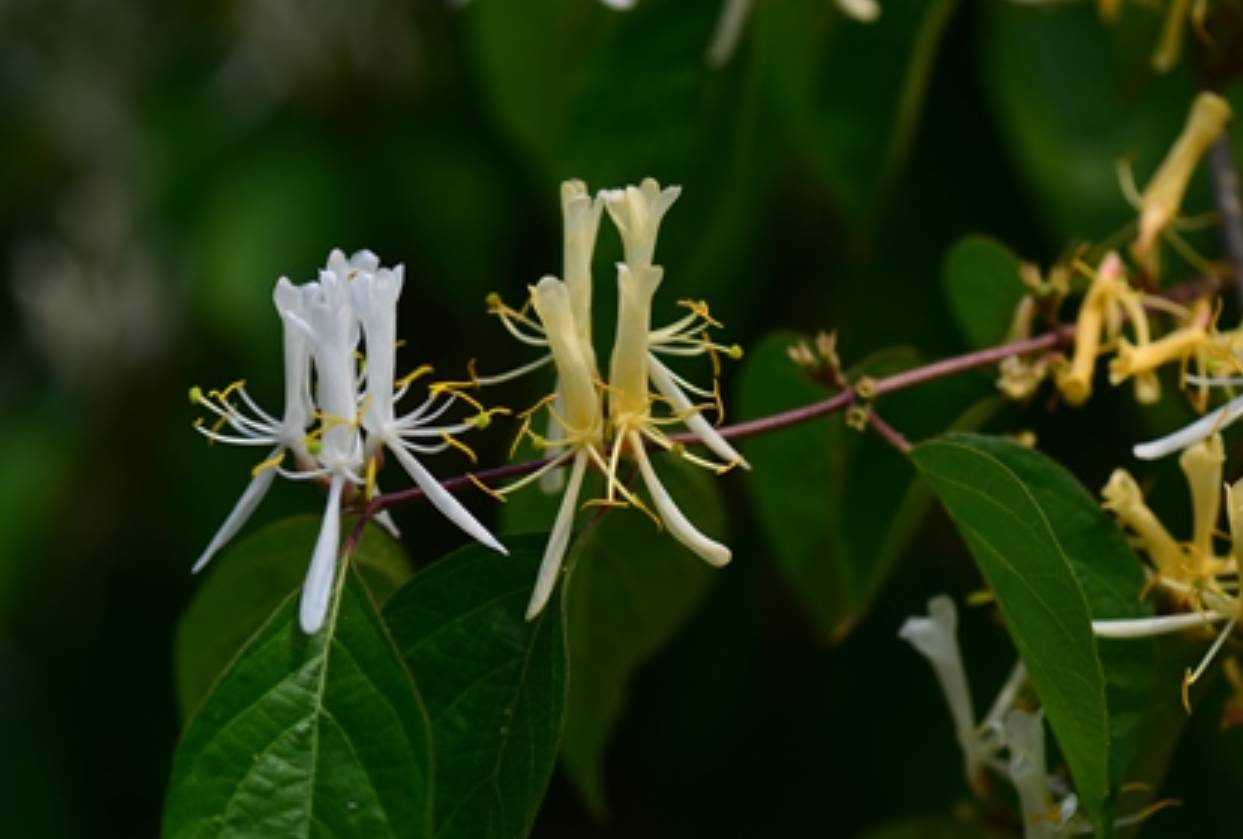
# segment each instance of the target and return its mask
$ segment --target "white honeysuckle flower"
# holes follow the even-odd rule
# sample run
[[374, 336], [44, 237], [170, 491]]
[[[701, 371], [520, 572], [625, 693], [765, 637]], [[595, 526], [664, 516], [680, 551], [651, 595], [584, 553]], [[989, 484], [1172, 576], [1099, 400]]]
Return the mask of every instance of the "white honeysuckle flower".
[[[436, 454], [459, 444], [451, 436], [480, 426], [480, 419], [442, 425], [434, 424], [457, 400], [453, 393], [435, 388], [424, 402], [401, 417], [394, 417], [395, 404], [408, 390], [412, 381], [395, 382], [396, 346], [396, 306], [402, 290], [405, 267], [399, 265], [391, 269], [382, 268], [359, 276], [350, 285], [355, 313], [362, 327], [366, 350], [366, 392], [363, 402], [362, 426], [367, 435], [365, 454], [369, 478], [374, 475], [379, 449], [387, 448], [437, 509], [464, 532], [491, 549], [508, 554], [503, 545], [451, 494], [418, 461], [415, 454]], [[484, 423], [489, 415], [482, 412], [479, 416]]]
[[[197, 388], [190, 391], [193, 400], [218, 416], [215, 428], [198, 428], [213, 441], [274, 447], [270, 456], [255, 468], [252, 482], [195, 567], [196, 572], [243, 525], [278, 474], [295, 480], [322, 480], [328, 488], [323, 517], [302, 590], [299, 619], [303, 632], [314, 633], [323, 625], [332, 594], [340, 545], [342, 507], [362, 485], [371, 497], [382, 447], [393, 453], [433, 505], [468, 534], [503, 554], [506, 550], [417, 460], [414, 454], [433, 454], [452, 447], [470, 451], [452, 435], [487, 424], [490, 413], [446, 382], [432, 386], [430, 399], [398, 418], [394, 407], [425, 368], [395, 382], [396, 308], [403, 282], [403, 267], [382, 268], [376, 254], [362, 250], [349, 257], [334, 249], [316, 281], [297, 286], [282, 277], [273, 295], [284, 325], [286, 402], [284, 417], [279, 421], [262, 411], [245, 391], [242, 381], [205, 397]], [[479, 413], [465, 422], [435, 424], [459, 398], [476, 406]], [[381, 510], [376, 522], [395, 533], [391, 517]], [[287, 452], [294, 452], [294, 468], [281, 467]], [[367, 356], [358, 356], [358, 345], [365, 336]], [[242, 402], [246, 411], [229, 401], [235, 396]], [[307, 433], [313, 418], [319, 426]], [[227, 424], [233, 433], [221, 432]]]
[[[565, 227], [564, 280], [549, 276], [530, 289], [530, 303], [517, 310], [506, 306], [497, 295], [489, 295], [489, 309], [518, 341], [549, 352], [509, 373], [472, 379], [476, 385], [489, 385], [512, 379], [553, 360], [558, 376], [556, 390], [523, 414], [524, 424], [515, 445], [525, 437], [551, 456], [537, 472], [498, 491], [501, 497], [535, 480], [545, 482], [573, 460], [569, 483], [558, 512], [528, 612], [528, 619], [537, 616], [555, 587], [569, 539], [587, 464], [597, 466], [606, 476], [606, 497], [590, 503], [637, 507], [669, 530], [675, 538], [715, 567], [730, 562], [730, 549], [703, 534], [685, 517], [659, 479], [645, 448], [650, 443], [719, 473], [746, 462], [701, 414], [710, 407], [720, 418], [723, 407], [716, 382], [719, 353], [738, 359], [742, 350], [712, 342], [708, 333], [717, 324], [703, 302], [682, 301], [692, 312], [671, 325], [653, 331], [650, 325], [652, 300], [664, 270], [651, 263], [662, 218], [681, 192], [679, 187], [663, 189], [650, 177], [637, 186], [603, 191], [593, 200], [581, 182], [569, 181], [561, 188]], [[618, 265], [619, 314], [607, 385], [601, 381], [591, 337], [591, 261], [602, 208], [607, 209], [623, 240], [625, 261]], [[710, 355], [715, 381], [711, 389], [697, 387], [666, 366], [655, 354], [673, 356]], [[705, 446], [726, 461], [720, 464], [689, 453], [659, 428], [671, 424], [685, 424]], [[654, 513], [616, 476], [623, 453], [634, 459], [655, 506]], [[546, 438], [529, 430], [533, 413], [546, 407], [551, 425]], [[672, 415], [652, 415], [654, 401], [669, 406]], [[707, 401], [693, 405], [688, 391]]]
[[[333, 585], [340, 542], [340, 512], [345, 484], [362, 485], [363, 449], [358, 420], [356, 351], [360, 332], [351, 301], [349, 283], [358, 270], [338, 251], [334, 251], [308, 299], [305, 324], [311, 341], [316, 374], [316, 395], [320, 418], [317, 459], [320, 469], [305, 474], [329, 480], [329, 491], [321, 526], [303, 588], [299, 613], [301, 627], [308, 635], [319, 630], [326, 615]], [[362, 256], [357, 262], [366, 264], [371, 261]]]
[[980, 770], [986, 764], [986, 756], [982, 751], [969, 684], [957, 637], [957, 611], [952, 599], [944, 595], [937, 595], [928, 600], [928, 615], [924, 617], [910, 617], [900, 626], [898, 636], [912, 645], [932, 666], [953, 720], [957, 739], [964, 757], [964, 771], [968, 785], [974, 789], [978, 787]]
[[[293, 452], [298, 461], [305, 464], [311, 460], [306, 448], [305, 433], [314, 411], [310, 391], [310, 348], [308, 338], [295, 322], [304, 315], [304, 294], [286, 278], [280, 278], [274, 292], [274, 302], [283, 324], [283, 344], [285, 395], [284, 413], [279, 420], [262, 409], [246, 392], [244, 381], [238, 381], [221, 391], [213, 391], [205, 396], [199, 388], [191, 389], [191, 400], [217, 416], [216, 427], [208, 428], [196, 422], [196, 428], [212, 441], [241, 445], [271, 446], [268, 457], [254, 468], [251, 481], [218, 531], [192, 567], [192, 573], [198, 573], [225, 544], [244, 526], [267, 493], [287, 452]], [[240, 406], [229, 400], [233, 395], [241, 400]], [[226, 424], [234, 434], [220, 433]]]
[[1018, 794], [1025, 839], [1054, 839], [1076, 832], [1080, 826], [1075, 819], [1078, 807], [1077, 797], [1071, 792], [1057, 800], [1051, 792], [1047, 773], [1043, 716], [1040, 712], [1032, 713], [1015, 707], [1005, 716], [1004, 725], [1006, 742], [1009, 752], [1008, 766], [1010, 778]]

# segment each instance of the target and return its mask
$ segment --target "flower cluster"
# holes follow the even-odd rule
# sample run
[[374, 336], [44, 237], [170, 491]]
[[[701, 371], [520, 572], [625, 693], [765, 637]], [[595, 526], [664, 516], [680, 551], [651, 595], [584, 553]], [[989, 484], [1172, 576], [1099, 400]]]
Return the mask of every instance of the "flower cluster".
[[1161, 592], [1166, 602], [1177, 613], [1139, 619], [1094, 621], [1093, 627], [1097, 636], [1119, 638], [1142, 637], [1207, 627], [1224, 622], [1224, 627], [1198, 667], [1185, 673], [1183, 688], [1184, 705], [1190, 706], [1188, 690], [1203, 674], [1237, 623], [1241, 603], [1238, 593], [1238, 558], [1243, 552], [1243, 480], [1224, 487], [1231, 550], [1220, 555], [1214, 545], [1222, 508], [1223, 468], [1225, 453], [1221, 435], [1216, 433], [1183, 449], [1179, 459], [1191, 496], [1193, 531], [1190, 541], [1178, 542], [1149, 508], [1135, 479], [1124, 469], [1116, 470], [1102, 491], [1103, 504], [1134, 537], [1135, 546], [1149, 559], [1147, 590]]
[[1017, 792], [1026, 838], [1041, 839], [1064, 836], [1090, 829], [1078, 811], [1078, 799], [1061, 777], [1048, 774], [1045, 753], [1045, 737], [1042, 712], [1021, 707], [1019, 701], [1028, 675], [1021, 662], [1016, 665], [983, 720], [977, 724], [969, 684], [957, 637], [957, 612], [952, 599], [941, 594], [928, 601], [928, 615], [908, 618], [899, 629], [899, 637], [911, 644], [931, 664], [951, 714], [964, 760], [964, 770], [968, 786], [980, 797], [986, 792], [985, 775], [986, 771], [1009, 781]]
[[[1026, 839], [1051, 839], [1093, 832], [1090, 823], [1079, 810], [1079, 799], [1064, 776], [1048, 772], [1042, 711], [1026, 689], [1027, 672], [1021, 661], [1016, 663], [983, 719], [977, 723], [967, 674], [957, 637], [957, 610], [952, 600], [943, 594], [929, 599], [927, 616], [908, 617], [899, 630], [899, 637], [911, 644], [931, 664], [952, 718], [963, 757], [967, 785], [982, 799], [989, 789], [985, 779], [990, 775], [1007, 781], [1016, 791]], [[1175, 802], [1164, 799], [1113, 821], [1115, 829], [1136, 824]]]
[[[427, 399], [399, 417], [395, 406], [428, 368], [420, 368], [404, 378], [395, 379], [396, 307], [403, 285], [403, 267], [382, 268], [376, 255], [363, 250], [350, 257], [334, 249], [316, 281], [296, 285], [282, 277], [275, 286], [274, 301], [283, 326], [285, 405], [280, 419], [264, 411], [248, 393], [243, 380], [210, 392], [191, 389], [191, 401], [215, 416], [214, 424], [196, 423], [198, 430], [214, 442], [270, 448], [267, 457], [254, 467], [250, 484], [192, 569], [197, 572], [240, 530], [265, 496], [277, 474], [295, 480], [320, 480], [328, 485], [327, 504], [302, 593], [299, 623], [308, 634], [319, 630], [327, 611], [339, 551], [341, 510], [345, 498], [363, 488], [369, 497], [376, 490], [376, 476], [384, 451], [392, 454], [435, 506], [471, 537], [504, 554], [505, 548], [422, 465], [417, 457], [465, 447], [454, 435], [486, 425], [492, 414], [450, 385], [432, 384]], [[463, 422], [440, 422], [459, 398], [471, 404], [478, 412]], [[366, 355], [357, 352], [361, 341]]]
[[[563, 279], [547, 275], [529, 289], [528, 301], [519, 309], [509, 307], [496, 295], [489, 296], [489, 309], [518, 341], [548, 351], [535, 360], [507, 373], [472, 379], [475, 385], [488, 385], [515, 378], [552, 362], [558, 375], [554, 391], [526, 412], [515, 446], [525, 438], [550, 456], [541, 470], [497, 492], [502, 496], [534, 481], [545, 479], [567, 466], [571, 469], [527, 614], [530, 619], [543, 609], [555, 585], [569, 540], [588, 464], [605, 475], [605, 496], [588, 504], [634, 507], [646, 513], [684, 545], [715, 567], [729, 562], [730, 550], [702, 533], [684, 515], [657, 476], [646, 449], [650, 445], [673, 452], [689, 462], [719, 473], [746, 462], [703, 415], [711, 410], [719, 421], [724, 413], [717, 380], [720, 354], [739, 359], [742, 349], [713, 342], [709, 330], [720, 326], [702, 301], [681, 301], [688, 314], [658, 329], [651, 326], [651, 306], [664, 269], [652, 262], [661, 221], [680, 193], [679, 187], [662, 188], [651, 178], [638, 185], [589, 195], [583, 182], [569, 181], [563, 185], [564, 254]], [[623, 241], [624, 261], [617, 265], [618, 317], [607, 382], [601, 377], [592, 340], [592, 257], [602, 211], [606, 210]], [[704, 355], [712, 361], [713, 381], [711, 388], [695, 385], [669, 367], [664, 359]], [[618, 474], [622, 456], [633, 458], [655, 510], [651, 510]], [[690, 453], [662, 429], [684, 423], [691, 435], [721, 460], [715, 461]], [[541, 409], [548, 413], [548, 435], [533, 432], [532, 420]]]
[[[1121, 168], [1123, 191], [1137, 211], [1136, 235], [1129, 250], [1136, 267], [1133, 272], [1118, 253], [1108, 251], [1094, 268], [1077, 256], [1067, 265], [1056, 266], [1044, 280], [1033, 266], [1025, 266], [1019, 275], [1027, 290], [1016, 309], [1010, 328], [1011, 341], [1030, 337], [1038, 317], [1053, 318], [1071, 290], [1072, 279], [1080, 274], [1089, 280], [1074, 324], [1074, 347], [1069, 359], [1053, 352], [1007, 358], [1000, 366], [999, 388], [1014, 399], [1028, 398], [1045, 378], [1051, 375], [1062, 397], [1071, 405], [1081, 405], [1091, 397], [1097, 359], [1112, 352], [1108, 367], [1111, 385], [1132, 381], [1137, 400], [1143, 404], [1155, 403], [1162, 393], [1156, 371], [1167, 365], [1177, 365], [1184, 375], [1189, 365], [1197, 366], [1195, 400], [1201, 410], [1206, 404], [1209, 373], [1239, 374], [1243, 369], [1237, 350], [1243, 346], [1243, 331], [1218, 332], [1213, 311], [1207, 298], [1183, 305], [1144, 291], [1160, 277], [1160, 242], [1167, 241], [1194, 265], [1204, 264], [1178, 233], [1180, 207], [1195, 167], [1225, 126], [1231, 115], [1229, 104], [1217, 94], [1203, 93], [1196, 97], [1184, 129], [1143, 192], [1136, 188], [1126, 167]], [[1148, 314], [1157, 312], [1172, 319], [1172, 327], [1158, 337]]]

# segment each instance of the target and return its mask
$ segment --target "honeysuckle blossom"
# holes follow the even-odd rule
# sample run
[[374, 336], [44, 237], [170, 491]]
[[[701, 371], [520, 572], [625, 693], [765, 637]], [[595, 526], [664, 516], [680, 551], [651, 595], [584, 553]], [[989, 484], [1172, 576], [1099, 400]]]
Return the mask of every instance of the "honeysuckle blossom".
[[983, 721], [976, 723], [969, 684], [958, 643], [956, 607], [950, 597], [939, 595], [929, 599], [927, 616], [912, 616], [903, 623], [898, 634], [930, 662], [951, 715], [963, 757], [967, 783], [978, 795], [985, 793], [984, 776], [986, 771], [1009, 781], [1018, 793], [1026, 838], [1043, 839], [1065, 835], [1070, 831], [1081, 832], [1086, 827], [1077, 816], [1077, 797], [1070, 791], [1054, 796], [1046, 766], [1042, 715], [1016, 706], [1027, 680], [1026, 668], [1018, 662], [997, 695]]
[[1231, 116], [1230, 104], [1222, 97], [1212, 92], [1201, 92], [1194, 101], [1185, 126], [1159, 168], [1140, 195], [1128, 177], [1123, 178], [1124, 190], [1139, 213], [1138, 234], [1132, 246], [1132, 254], [1149, 275], [1155, 277], [1159, 272], [1157, 243], [1164, 233], [1172, 237], [1172, 241], [1180, 242], [1171, 227], [1176, 220], [1191, 177], [1200, 160], [1224, 129]]
[[[282, 277], [274, 290], [274, 302], [283, 325], [283, 342], [285, 401], [283, 415], [277, 419], [262, 409], [247, 393], [245, 381], [237, 381], [222, 390], [204, 394], [197, 386], [190, 391], [191, 402], [206, 409], [218, 418], [212, 427], [196, 421], [195, 428], [212, 441], [238, 445], [271, 447], [268, 457], [252, 469], [252, 479], [225, 521], [192, 567], [192, 574], [201, 571], [213, 557], [245, 524], [266, 495], [286, 454], [292, 451], [299, 465], [308, 466], [312, 460], [307, 450], [305, 433], [314, 411], [310, 388], [310, 343], [296, 320], [305, 317], [305, 292]], [[222, 433], [225, 425], [232, 433]]]
[[[382, 269], [375, 254], [363, 250], [350, 257], [334, 249], [317, 280], [297, 287], [284, 277], [276, 284], [275, 303], [283, 322], [286, 400], [284, 416], [279, 421], [261, 410], [240, 382], [206, 396], [194, 388], [191, 399], [217, 416], [215, 427], [198, 429], [213, 441], [273, 447], [268, 457], [254, 468], [252, 482], [193, 569], [197, 571], [242, 527], [278, 474], [295, 480], [320, 480], [328, 485], [325, 510], [302, 590], [299, 619], [305, 633], [318, 631], [327, 612], [336, 570], [343, 502], [359, 487], [374, 488], [381, 447], [390, 450], [437, 508], [472, 537], [503, 553], [504, 547], [420, 465], [414, 454], [433, 454], [449, 447], [464, 448], [452, 435], [485, 424], [489, 414], [481, 409], [472, 421], [435, 425], [460, 395], [449, 387], [432, 385], [430, 398], [403, 417], [394, 417], [394, 406], [422, 370], [394, 383], [396, 304], [402, 288], [403, 268]], [[367, 355], [360, 375], [358, 345], [365, 337]], [[294, 453], [293, 469], [281, 466], [288, 452]], [[307, 429], [314, 419], [319, 425], [309, 433]], [[227, 424], [234, 433], [222, 433]]]
[[1177, 542], [1146, 504], [1134, 478], [1124, 469], [1116, 469], [1102, 492], [1103, 504], [1134, 537], [1135, 544], [1151, 561], [1148, 590], [1159, 590], [1170, 604], [1185, 613], [1143, 618], [1093, 621], [1093, 630], [1099, 637], [1122, 638], [1144, 637], [1225, 624], [1199, 665], [1184, 676], [1184, 704], [1189, 704], [1187, 690], [1201, 677], [1233, 629], [1239, 616], [1240, 600], [1236, 592], [1239, 554], [1243, 553], [1243, 480], [1226, 488], [1226, 508], [1231, 544], [1230, 553], [1219, 555], [1214, 544], [1222, 508], [1224, 447], [1219, 433], [1184, 449], [1179, 462], [1188, 484], [1192, 507], [1193, 531], [1189, 542]]
[[[661, 220], [680, 192], [676, 187], [663, 189], [649, 178], [639, 186], [603, 192], [592, 200], [581, 182], [569, 181], [562, 190], [565, 231], [565, 280], [547, 275], [531, 288], [528, 305], [513, 310], [492, 294], [488, 308], [520, 342], [549, 350], [547, 354], [506, 374], [474, 378], [474, 384], [491, 384], [522, 375], [552, 360], [557, 372], [556, 390], [525, 413], [519, 442], [524, 436], [551, 457], [539, 471], [499, 491], [502, 496], [569, 464], [570, 472], [526, 616], [538, 616], [555, 586], [569, 540], [587, 465], [593, 465], [605, 474], [606, 497], [590, 503], [637, 507], [666, 528], [675, 538], [709, 563], [719, 567], [730, 560], [730, 549], [703, 534], [685, 516], [657, 476], [646, 449], [650, 443], [718, 473], [746, 462], [701, 414], [709, 407], [721, 416], [721, 402], [715, 380], [719, 353], [739, 358], [741, 350], [712, 342], [708, 331], [717, 324], [703, 302], [683, 302], [690, 313], [666, 327], [651, 328], [651, 304], [664, 272], [652, 262]], [[607, 384], [601, 380], [591, 339], [591, 256], [602, 203], [622, 237], [625, 259], [618, 266], [618, 319]], [[660, 357], [706, 355], [712, 359], [715, 383], [711, 389], [699, 387], [672, 370]], [[670, 424], [683, 424], [723, 462], [707, 461], [673, 442], [660, 428]], [[617, 477], [621, 456], [633, 458], [655, 509], [651, 509]], [[532, 416], [540, 409], [547, 409], [552, 429], [546, 438], [531, 431]], [[668, 406], [669, 412], [654, 416], [653, 403]], [[707, 401], [696, 404], [688, 393]]]
[[1059, 798], [1054, 796], [1050, 786], [1047, 770], [1043, 714], [1038, 711], [1034, 713], [1014, 707], [1004, 717], [1005, 742], [1009, 753], [1007, 763], [1009, 777], [1018, 795], [1025, 839], [1054, 839], [1081, 831], [1085, 826], [1077, 821], [1078, 800], [1073, 792], [1068, 792]]

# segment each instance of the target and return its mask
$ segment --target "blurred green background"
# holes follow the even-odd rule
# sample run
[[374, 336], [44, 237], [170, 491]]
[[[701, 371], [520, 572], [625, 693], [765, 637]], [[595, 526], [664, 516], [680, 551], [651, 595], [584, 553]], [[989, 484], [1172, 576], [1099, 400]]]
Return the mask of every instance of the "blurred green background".
[[[667, 268], [658, 321], [683, 297], [708, 298], [728, 340], [751, 346], [770, 330], [837, 328], [846, 360], [898, 343], [935, 357], [964, 349], [940, 291], [943, 254], [960, 235], [982, 231], [1046, 266], [1075, 239], [1102, 239], [1130, 219], [1112, 164], [1126, 154], [1144, 178], [1178, 130], [1194, 89], [1189, 67], [1155, 78], [1147, 68], [1158, 15], [1129, 6], [1120, 27], [1102, 28], [1088, 4], [1036, 8], [1001, 2], [885, 0], [876, 25], [852, 23], [826, 0], [760, 0], [729, 63], [714, 69], [704, 61], [721, 0], [645, 0], [623, 15], [590, 0], [476, 0], [461, 12], [439, 2], [296, 0], [196, 3], [8, 0], [0, 8], [0, 627], [0, 836], [154, 836], [179, 725], [172, 680], [172, 633], [197, 584], [187, 570], [246, 484], [248, 453], [206, 445], [192, 430], [187, 388], [245, 378], [261, 403], [280, 398], [279, 336], [270, 298], [275, 278], [311, 279], [331, 247], [368, 248], [406, 268], [402, 363], [456, 376], [473, 356], [489, 371], [525, 360], [483, 311], [488, 290], [519, 301], [527, 284], [560, 268], [559, 180], [581, 176], [594, 189], [654, 177], [685, 189], [664, 225], [658, 260]], [[535, 836], [859, 836], [897, 819], [951, 814], [968, 803], [950, 723], [928, 668], [894, 633], [939, 590], [962, 596], [980, 582], [942, 514], [931, 515], [873, 610], [843, 644], [825, 644], [776, 572], [741, 476], [726, 477], [735, 560], [673, 643], [640, 672], [607, 762], [611, 820], [597, 825], [558, 773]], [[1185, 807], [1154, 818], [1144, 835], [1185, 836], [1229, 818], [1243, 775], [1243, 732], [1217, 732], [1220, 691], [1191, 722], [1167, 787]], [[1047, 413], [1040, 399], [995, 421], [999, 429], [1037, 428], [1044, 448], [1097, 489], [1136, 436], [1169, 420], [1110, 392], [1084, 411]], [[964, 615], [965, 651], [982, 707], [1011, 666], [1012, 648], [987, 609]], [[395, 511], [416, 565], [459, 543], [455, 531], [417, 505]], [[320, 506], [314, 487], [282, 483], [250, 526]], [[621, 247], [606, 225], [597, 255], [600, 335], [610, 336], [611, 264]], [[1156, 495], [1183, 517], [1182, 486], [1171, 469], [1156, 480]], [[504, 426], [475, 440], [485, 460], [499, 462], [508, 443]], [[520, 406], [540, 395], [533, 381], [502, 396]], [[467, 465], [447, 456], [430, 465], [443, 476]], [[471, 505], [495, 522], [491, 502], [473, 495]], [[1201, 183], [1190, 203], [1208, 207]]]

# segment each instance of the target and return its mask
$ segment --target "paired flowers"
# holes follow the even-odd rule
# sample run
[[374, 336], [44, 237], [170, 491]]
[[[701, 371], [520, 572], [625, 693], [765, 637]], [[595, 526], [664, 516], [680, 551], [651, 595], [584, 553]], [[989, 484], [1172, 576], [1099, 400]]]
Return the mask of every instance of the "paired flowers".
[[[553, 393], [525, 412], [515, 446], [525, 438], [550, 456], [540, 469], [500, 491], [475, 483], [499, 498], [538, 479], [546, 489], [565, 488], [526, 616], [539, 615], [553, 591], [569, 541], [588, 465], [597, 467], [607, 480], [604, 496], [587, 505], [635, 506], [711, 565], [729, 563], [730, 549], [703, 534], [688, 520], [660, 480], [647, 452], [651, 445], [720, 474], [746, 462], [703, 415], [724, 416], [718, 381], [720, 354], [739, 359], [742, 349], [713, 342], [709, 330], [720, 325], [701, 301], [681, 301], [689, 313], [664, 327], [651, 327], [651, 306], [664, 270], [652, 262], [661, 221], [681, 190], [646, 180], [640, 185], [589, 195], [581, 181], [566, 182], [561, 189], [565, 231], [563, 279], [547, 276], [530, 288], [528, 302], [515, 311], [491, 294], [488, 308], [520, 342], [548, 350], [542, 357], [507, 373], [460, 382], [433, 382], [423, 403], [399, 416], [396, 406], [428, 366], [396, 379], [396, 309], [403, 285], [403, 267], [382, 268], [376, 255], [364, 250], [349, 257], [334, 249], [317, 281], [296, 285], [282, 277], [273, 296], [283, 326], [285, 405], [280, 419], [260, 408], [240, 381], [218, 391], [191, 390], [191, 400], [216, 418], [195, 427], [211, 441], [269, 449], [235, 507], [192, 569], [197, 573], [243, 527], [278, 476], [323, 482], [328, 490], [325, 512], [302, 591], [300, 623], [306, 633], [318, 631], [327, 613], [335, 576], [343, 504], [360, 491], [371, 498], [385, 453], [394, 458], [437, 509], [472, 538], [503, 554], [506, 548], [426, 470], [418, 458], [455, 448], [474, 455], [456, 435], [489, 425], [493, 414], [464, 390], [513, 379], [552, 362], [558, 375]], [[607, 384], [599, 373], [591, 330], [592, 256], [604, 208], [623, 238], [625, 260], [617, 266], [619, 313]], [[671, 369], [663, 359], [708, 355], [714, 372], [711, 387], [698, 386]], [[679, 424], [720, 459], [712, 460], [690, 453], [663, 428]], [[623, 455], [635, 462], [655, 511], [618, 475]], [[460, 422], [442, 419], [459, 400], [476, 412]], [[531, 430], [533, 417], [543, 409], [548, 416], [546, 437]], [[378, 523], [394, 529], [383, 512]]]
[[[602, 191], [593, 197], [579, 180], [562, 184], [564, 235], [563, 279], [547, 275], [529, 289], [529, 300], [519, 309], [510, 308], [496, 295], [489, 295], [489, 309], [519, 342], [547, 350], [546, 354], [508, 373], [474, 378], [473, 384], [490, 385], [524, 375], [552, 361], [558, 377], [554, 391], [522, 414], [523, 422], [514, 447], [525, 438], [551, 456], [537, 472], [496, 492], [501, 497], [538, 479], [551, 488], [560, 482], [547, 479], [568, 465], [570, 472], [528, 609], [528, 620], [539, 614], [550, 597], [562, 566], [588, 465], [593, 465], [605, 475], [605, 496], [586, 503], [598, 506], [635, 506], [708, 563], [720, 568], [731, 560], [730, 549], [703, 534], [687, 519], [660, 480], [646, 451], [649, 445], [669, 451], [692, 463], [718, 473], [747, 463], [707, 420], [703, 413], [711, 409], [719, 422], [723, 413], [718, 384], [720, 354], [739, 359], [742, 349], [713, 342], [709, 330], [719, 325], [702, 301], [681, 301], [689, 313], [665, 327], [651, 327], [651, 303], [663, 277], [663, 268], [653, 263], [657, 236], [664, 216], [680, 194], [679, 187], [662, 188], [648, 178], [638, 186]], [[601, 215], [605, 208], [622, 238], [625, 260], [617, 265], [618, 317], [607, 382], [602, 379], [591, 337], [592, 257]], [[695, 385], [666, 365], [664, 358], [708, 355], [714, 376], [711, 388]], [[716, 462], [690, 453], [662, 429], [681, 423], [720, 460]], [[618, 474], [623, 454], [634, 460], [655, 510], [651, 510]], [[532, 431], [533, 417], [542, 409], [548, 413], [548, 436]]]
[[[295, 480], [320, 480], [328, 485], [328, 500], [302, 592], [299, 623], [308, 634], [319, 630], [327, 612], [339, 549], [341, 508], [345, 498], [362, 488], [369, 497], [376, 489], [376, 474], [384, 451], [391, 453], [439, 510], [474, 539], [504, 554], [506, 549], [421, 464], [417, 457], [465, 447], [454, 435], [488, 424], [490, 413], [481, 409], [465, 421], [437, 424], [459, 398], [479, 406], [447, 385], [431, 385], [429, 396], [413, 410], [397, 417], [395, 406], [427, 367], [395, 381], [396, 307], [402, 288], [404, 267], [382, 268], [376, 255], [364, 250], [349, 257], [334, 249], [317, 281], [296, 285], [282, 277], [275, 286], [274, 301], [283, 326], [285, 406], [280, 420], [263, 410], [248, 394], [243, 380], [218, 391], [191, 390], [191, 401], [217, 417], [212, 426], [197, 422], [195, 427], [211, 441], [248, 446], [271, 447], [267, 457], [253, 468], [251, 482], [192, 570], [197, 573], [241, 529], [265, 496], [277, 474]], [[367, 355], [357, 354], [362, 340]]]

